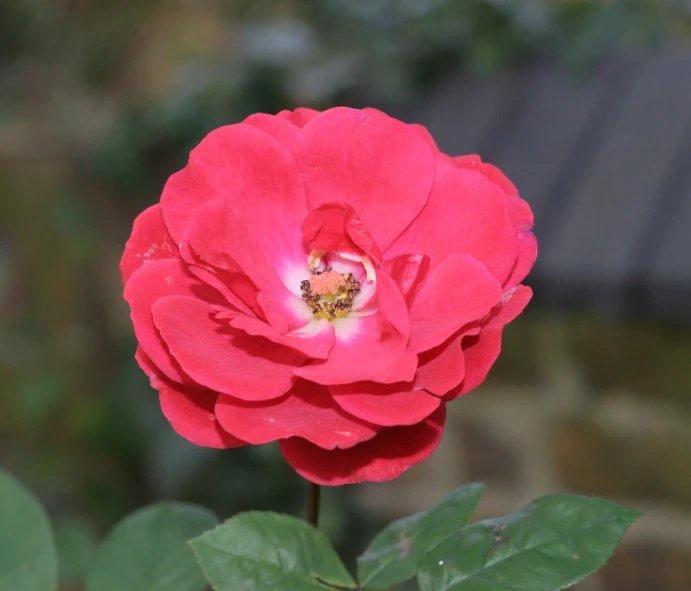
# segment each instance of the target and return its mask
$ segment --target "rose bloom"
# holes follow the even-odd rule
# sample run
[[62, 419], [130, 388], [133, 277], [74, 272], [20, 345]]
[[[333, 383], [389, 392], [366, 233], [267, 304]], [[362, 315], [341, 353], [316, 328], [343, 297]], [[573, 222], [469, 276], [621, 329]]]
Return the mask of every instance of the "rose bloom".
[[431, 455], [442, 437], [447, 403], [480, 385], [500, 352], [502, 328], [524, 309], [532, 290], [519, 284], [531, 268], [537, 253], [530, 208], [504, 174], [475, 155], [453, 158], [441, 153], [424, 127], [404, 123], [374, 109], [357, 110], [339, 107], [320, 112], [302, 108], [273, 115], [255, 113], [243, 122], [213, 130], [192, 152], [186, 167], [169, 178], [159, 202], [137, 217], [120, 265], [138, 346], [136, 359], [160, 395], [161, 410], [176, 432], [199, 446], [226, 448], [277, 441], [286, 460], [304, 478], [323, 485], [389, 480]]

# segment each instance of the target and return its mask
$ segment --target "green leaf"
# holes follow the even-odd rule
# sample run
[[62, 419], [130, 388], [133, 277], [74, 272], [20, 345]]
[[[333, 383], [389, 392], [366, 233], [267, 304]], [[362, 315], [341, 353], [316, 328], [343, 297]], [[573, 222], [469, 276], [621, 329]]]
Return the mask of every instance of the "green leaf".
[[345, 589], [356, 589], [356, 584], [345, 568], [324, 534], [300, 519], [268, 512], [247, 512], [230, 519], [212, 531], [190, 541], [208, 580], [217, 591], [321, 591], [334, 588]]
[[469, 484], [454, 491], [435, 506], [424, 512], [393, 522], [378, 534], [364, 553], [358, 559], [358, 576], [362, 586], [369, 589], [385, 588], [402, 582], [414, 576], [419, 562], [423, 555], [448, 536], [467, 526], [485, 488], [484, 484]]
[[58, 587], [58, 571], [57, 554], [53, 535], [48, 517], [36, 498], [13, 477], [5, 472], [0, 471], [0, 591], [53, 591]]
[[130, 515], [116, 525], [96, 552], [95, 560], [86, 578], [86, 591], [201, 591], [207, 586], [193, 553], [187, 544], [188, 540], [215, 526], [218, 522], [217, 516], [206, 509], [195, 505], [172, 503], [160, 503], [142, 509]]
[[605, 500], [575, 495], [548, 495], [537, 500], [522, 510], [508, 516], [476, 523], [448, 538], [427, 554], [420, 564], [418, 582], [421, 591], [557, 591], [569, 587], [603, 566], [611, 555], [626, 530], [639, 516], [637, 512]]

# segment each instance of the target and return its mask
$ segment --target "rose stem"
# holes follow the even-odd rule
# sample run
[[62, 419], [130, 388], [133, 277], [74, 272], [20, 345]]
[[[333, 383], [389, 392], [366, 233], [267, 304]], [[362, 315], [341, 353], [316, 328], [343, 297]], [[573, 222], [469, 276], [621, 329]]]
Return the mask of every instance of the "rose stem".
[[318, 526], [320, 503], [320, 494], [321, 490], [320, 485], [310, 482], [309, 483], [309, 492], [308, 501], [307, 522], [316, 527]]

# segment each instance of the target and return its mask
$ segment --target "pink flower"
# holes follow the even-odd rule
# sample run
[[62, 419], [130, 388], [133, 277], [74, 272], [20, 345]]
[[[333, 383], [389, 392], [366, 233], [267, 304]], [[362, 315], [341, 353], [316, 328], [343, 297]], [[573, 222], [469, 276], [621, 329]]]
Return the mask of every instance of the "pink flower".
[[537, 255], [530, 208], [502, 172], [474, 156], [452, 158], [440, 152], [424, 127], [403, 123], [373, 109], [334, 108], [321, 113], [309, 109], [252, 115], [242, 123], [215, 129], [192, 152], [187, 166], [169, 178], [159, 202], [138, 216], [120, 264], [139, 348], [135, 357], [159, 393], [162, 411], [178, 434], [201, 446], [226, 448], [277, 441], [284, 456], [299, 474], [316, 483], [331, 485], [392, 479], [433, 452], [443, 432], [446, 403], [481, 384], [499, 353], [503, 326], [520, 314], [532, 295], [521, 283]]

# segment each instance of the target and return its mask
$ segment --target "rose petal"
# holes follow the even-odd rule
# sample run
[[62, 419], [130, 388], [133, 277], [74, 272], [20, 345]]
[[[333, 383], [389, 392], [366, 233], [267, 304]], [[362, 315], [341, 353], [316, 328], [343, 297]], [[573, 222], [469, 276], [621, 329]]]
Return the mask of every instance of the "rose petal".
[[382, 317], [387, 324], [394, 328], [401, 337], [401, 342], [404, 346], [407, 345], [410, 335], [410, 318], [407, 303], [404, 297], [393, 278], [384, 270], [384, 269], [380, 269], [377, 273], [377, 300], [379, 311]]
[[363, 111], [339, 107], [324, 112], [314, 118], [299, 134], [295, 149], [296, 159], [303, 175], [309, 211], [332, 201], [342, 201], [352, 206], [369, 230], [380, 249], [386, 249], [420, 212], [427, 201], [434, 175], [434, 159], [432, 151], [422, 138], [405, 124], [370, 108]]
[[300, 380], [288, 393], [281, 398], [264, 403], [248, 403], [226, 396], [220, 396], [216, 406], [216, 415], [223, 428], [253, 444], [261, 444], [293, 436], [299, 436], [324, 449], [349, 448], [374, 437], [379, 430], [376, 426], [368, 424], [349, 415], [336, 404], [325, 387]]
[[[257, 300], [264, 312], [269, 323], [282, 333], [302, 327], [313, 318], [311, 312], [302, 299], [290, 292], [282, 282], [258, 245], [245, 222], [242, 212], [231, 207], [229, 203], [222, 199], [214, 199], [201, 206], [191, 218], [182, 239], [181, 254], [191, 262], [199, 261], [212, 267], [223, 268], [230, 266], [226, 271], [241, 275], [245, 274], [258, 288]], [[306, 267], [307, 256], [305, 253], [301, 263]]]
[[516, 187], [504, 174], [501, 170], [491, 164], [482, 162], [478, 155], [467, 155], [454, 158], [455, 163], [460, 167], [475, 170], [502, 189], [506, 193], [507, 212], [512, 225], [517, 235], [518, 242], [517, 259], [508, 277], [503, 283], [505, 290], [518, 284], [529, 274], [537, 256], [537, 241], [535, 237], [529, 230], [533, 227], [534, 217], [529, 204], [518, 196], [518, 191]]
[[447, 394], [444, 399], [448, 401], [456, 398], [479, 386], [486, 378], [501, 349], [501, 337], [504, 326], [513, 320], [522, 312], [529, 302], [532, 296], [532, 290], [528, 287], [521, 285], [506, 291], [501, 302], [491, 313], [489, 318], [482, 327], [479, 335], [465, 338], [462, 343], [466, 366], [465, 376], [462, 383]]
[[331, 252], [341, 255], [348, 254], [360, 257], [364, 255], [377, 262], [381, 261], [381, 254], [371, 235], [358, 216], [354, 209], [346, 203], [335, 202], [322, 205], [310, 212], [305, 219], [301, 227], [305, 241], [310, 251], [320, 251]]
[[407, 302], [410, 302], [415, 291], [426, 275], [429, 269], [430, 261], [427, 256], [418, 254], [419, 255], [399, 255], [389, 260], [385, 261], [382, 267], [394, 280]]
[[518, 234], [518, 255], [513, 269], [504, 284], [505, 289], [511, 288], [519, 284], [528, 275], [536, 260], [538, 252], [538, 246], [536, 237], [532, 232], [520, 230]]
[[421, 136], [429, 146], [431, 148], [435, 151], [439, 150], [437, 145], [433, 137], [426, 127], [420, 124], [413, 123], [408, 126]]
[[401, 383], [386, 385], [370, 382], [360, 382], [353, 384], [329, 387], [334, 399], [342, 409], [354, 416], [374, 424], [385, 426], [411, 425], [419, 422], [428, 416], [439, 407], [440, 399], [422, 390], [414, 390], [411, 384]]
[[[284, 335], [280, 334], [269, 325], [257, 319], [240, 314], [233, 314], [230, 321], [230, 325], [251, 335], [264, 337], [275, 343], [282, 345], [300, 353], [311, 359], [326, 359], [335, 343], [334, 327], [326, 319], [314, 319], [307, 325], [295, 331], [290, 332]], [[223, 317], [217, 314], [218, 319]]]
[[171, 382], [161, 382], [159, 386], [159, 398], [162, 411], [165, 417], [177, 433], [194, 444], [205, 447], [226, 449], [244, 446], [246, 442], [232, 435], [221, 428], [214, 414], [214, 410], [218, 394], [209, 390], [197, 389], [175, 384]]
[[400, 254], [423, 253], [430, 257], [434, 266], [451, 254], [465, 254], [475, 258], [486, 266], [499, 282], [503, 282], [508, 276], [516, 260], [518, 250], [516, 234], [509, 219], [505, 193], [476, 171], [460, 169], [448, 163], [440, 156], [437, 160], [438, 165], [433, 188], [426, 206], [416, 219], [385, 253], [387, 259]]
[[151, 310], [153, 304], [160, 298], [172, 295], [180, 295], [197, 297], [218, 304], [224, 303], [216, 291], [196, 278], [188, 272], [184, 263], [178, 259], [161, 259], [144, 265], [132, 274], [124, 289], [124, 297], [131, 307], [131, 317], [136, 337], [143, 350], [164, 375], [177, 382], [190, 384], [194, 382], [180, 367], [176, 360], [172, 357], [167, 346], [154, 326]]
[[[465, 375], [465, 360], [461, 346], [461, 341], [467, 333], [463, 332], [452, 337], [442, 344], [419, 355], [418, 367], [413, 384], [414, 388], [423, 389], [437, 396], [442, 396], [461, 383]], [[478, 334], [480, 329], [475, 329]]]
[[218, 266], [211, 268], [207, 266], [189, 265], [188, 271], [205, 283], [218, 291], [232, 307], [250, 316], [265, 319], [265, 314], [257, 300], [259, 292], [256, 286], [244, 273], [230, 270], [238, 265], [229, 259], [225, 262], [217, 258], [216, 262]]
[[324, 450], [305, 440], [297, 437], [281, 440], [279, 446], [288, 463], [304, 478], [317, 484], [332, 486], [357, 483], [365, 481], [382, 482], [396, 478], [409, 468], [430, 456], [437, 446], [441, 438], [446, 414], [443, 403], [433, 414], [420, 423], [410, 426], [384, 428], [377, 436], [350, 449]]
[[242, 446], [247, 443], [240, 440], [223, 430], [219, 425], [214, 414], [214, 410], [217, 394], [208, 390], [174, 383], [162, 376], [153, 363], [146, 355], [139, 346], [134, 357], [142, 369], [150, 379], [151, 387], [159, 391], [159, 398], [163, 414], [177, 433], [198, 446], [222, 449]]
[[183, 369], [200, 384], [218, 392], [231, 395], [244, 400], [261, 401], [279, 397], [290, 389], [295, 381], [291, 371], [305, 360], [291, 350], [259, 337], [254, 337], [216, 321], [212, 308], [203, 301], [186, 296], [171, 296], [159, 300], [152, 306], [152, 313], [155, 324], [171, 352]]
[[288, 260], [307, 259], [301, 241], [300, 226], [307, 212], [302, 180], [291, 153], [274, 138], [254, 126], [241, 123], [219, 128], [209, 133], [191, 153], [188, 164], [183, 170], [171, 176], [163, 191], [161, 205], [164, 219], [173, 238], [179, 242], [189, 221], [198, 208], [208, 201], [220, 198], [226, 200], [232, 208], [239, 211], [244, 222], [266, 256], [271, 260], [284, 258]]
[[509, 195], [507, 197], [507, 210], [511, 221], [514, 227], [518, 230], [528, 230], [532, 229], [534, 221], [534, 216], [530, 206], [526, 201], [517, 196]]
[[263, 113], [256, 113], [246, 118], [243, 123], [256, 127], [267, 133], [273, 137], [291, 151], [296, 140], [299, 129], [296, 125], [280, 117], [275, 116]]
[[409, 348], [418, 353], [435, 347], [446, 340], [464, 325], [482, 318], [501, 300], [502, 291], [498, 282], [481, 263], [466, 255], [451, 255], [430, 272], [414, 296], [410, 309], [411, 331]]
[[490, 181], [502, 188], [507, 196], [518, 196], [518, 191], [514, 183], [508, 179], [504, 173], [495, 166], [489, 163], [483, 163], [479, 155], [464, 155], [452, 158], [458, 166], [462, 168], [478, 171]]
[[359, 381], [374, 381], [382, 383], [390, 383], [413, 380], [418, 357], [410, 351], [406, 351], [404, 342], [399, 334], [391, 330], [382, 332], [382, 323], [379, 313], [363, 317], [350, 317], [338, 319], [333, 322], [336, 332], [336, 342], [327, 360], [314, 362], [294, 370], [295, 375], [323, 385], [334, 385], [351, 383]]
[[134, 221], [131, 235], [126, 244], [124, 252], [120, 262], [120, 270], [125, 285], [132, 273], [146, 263], [156, 260], [170, 258], [179, 258], [178, 249], [165, 226], [161, 213], [160, 206], [156, 204], [143, 211]]
[[300, 107], [293, 111], [287, 110], [280, 111], [276, 116], [291, 122], [295, 125], [300, 128], [304, 127], [308, 123], [321, 112], [310, 108]]

